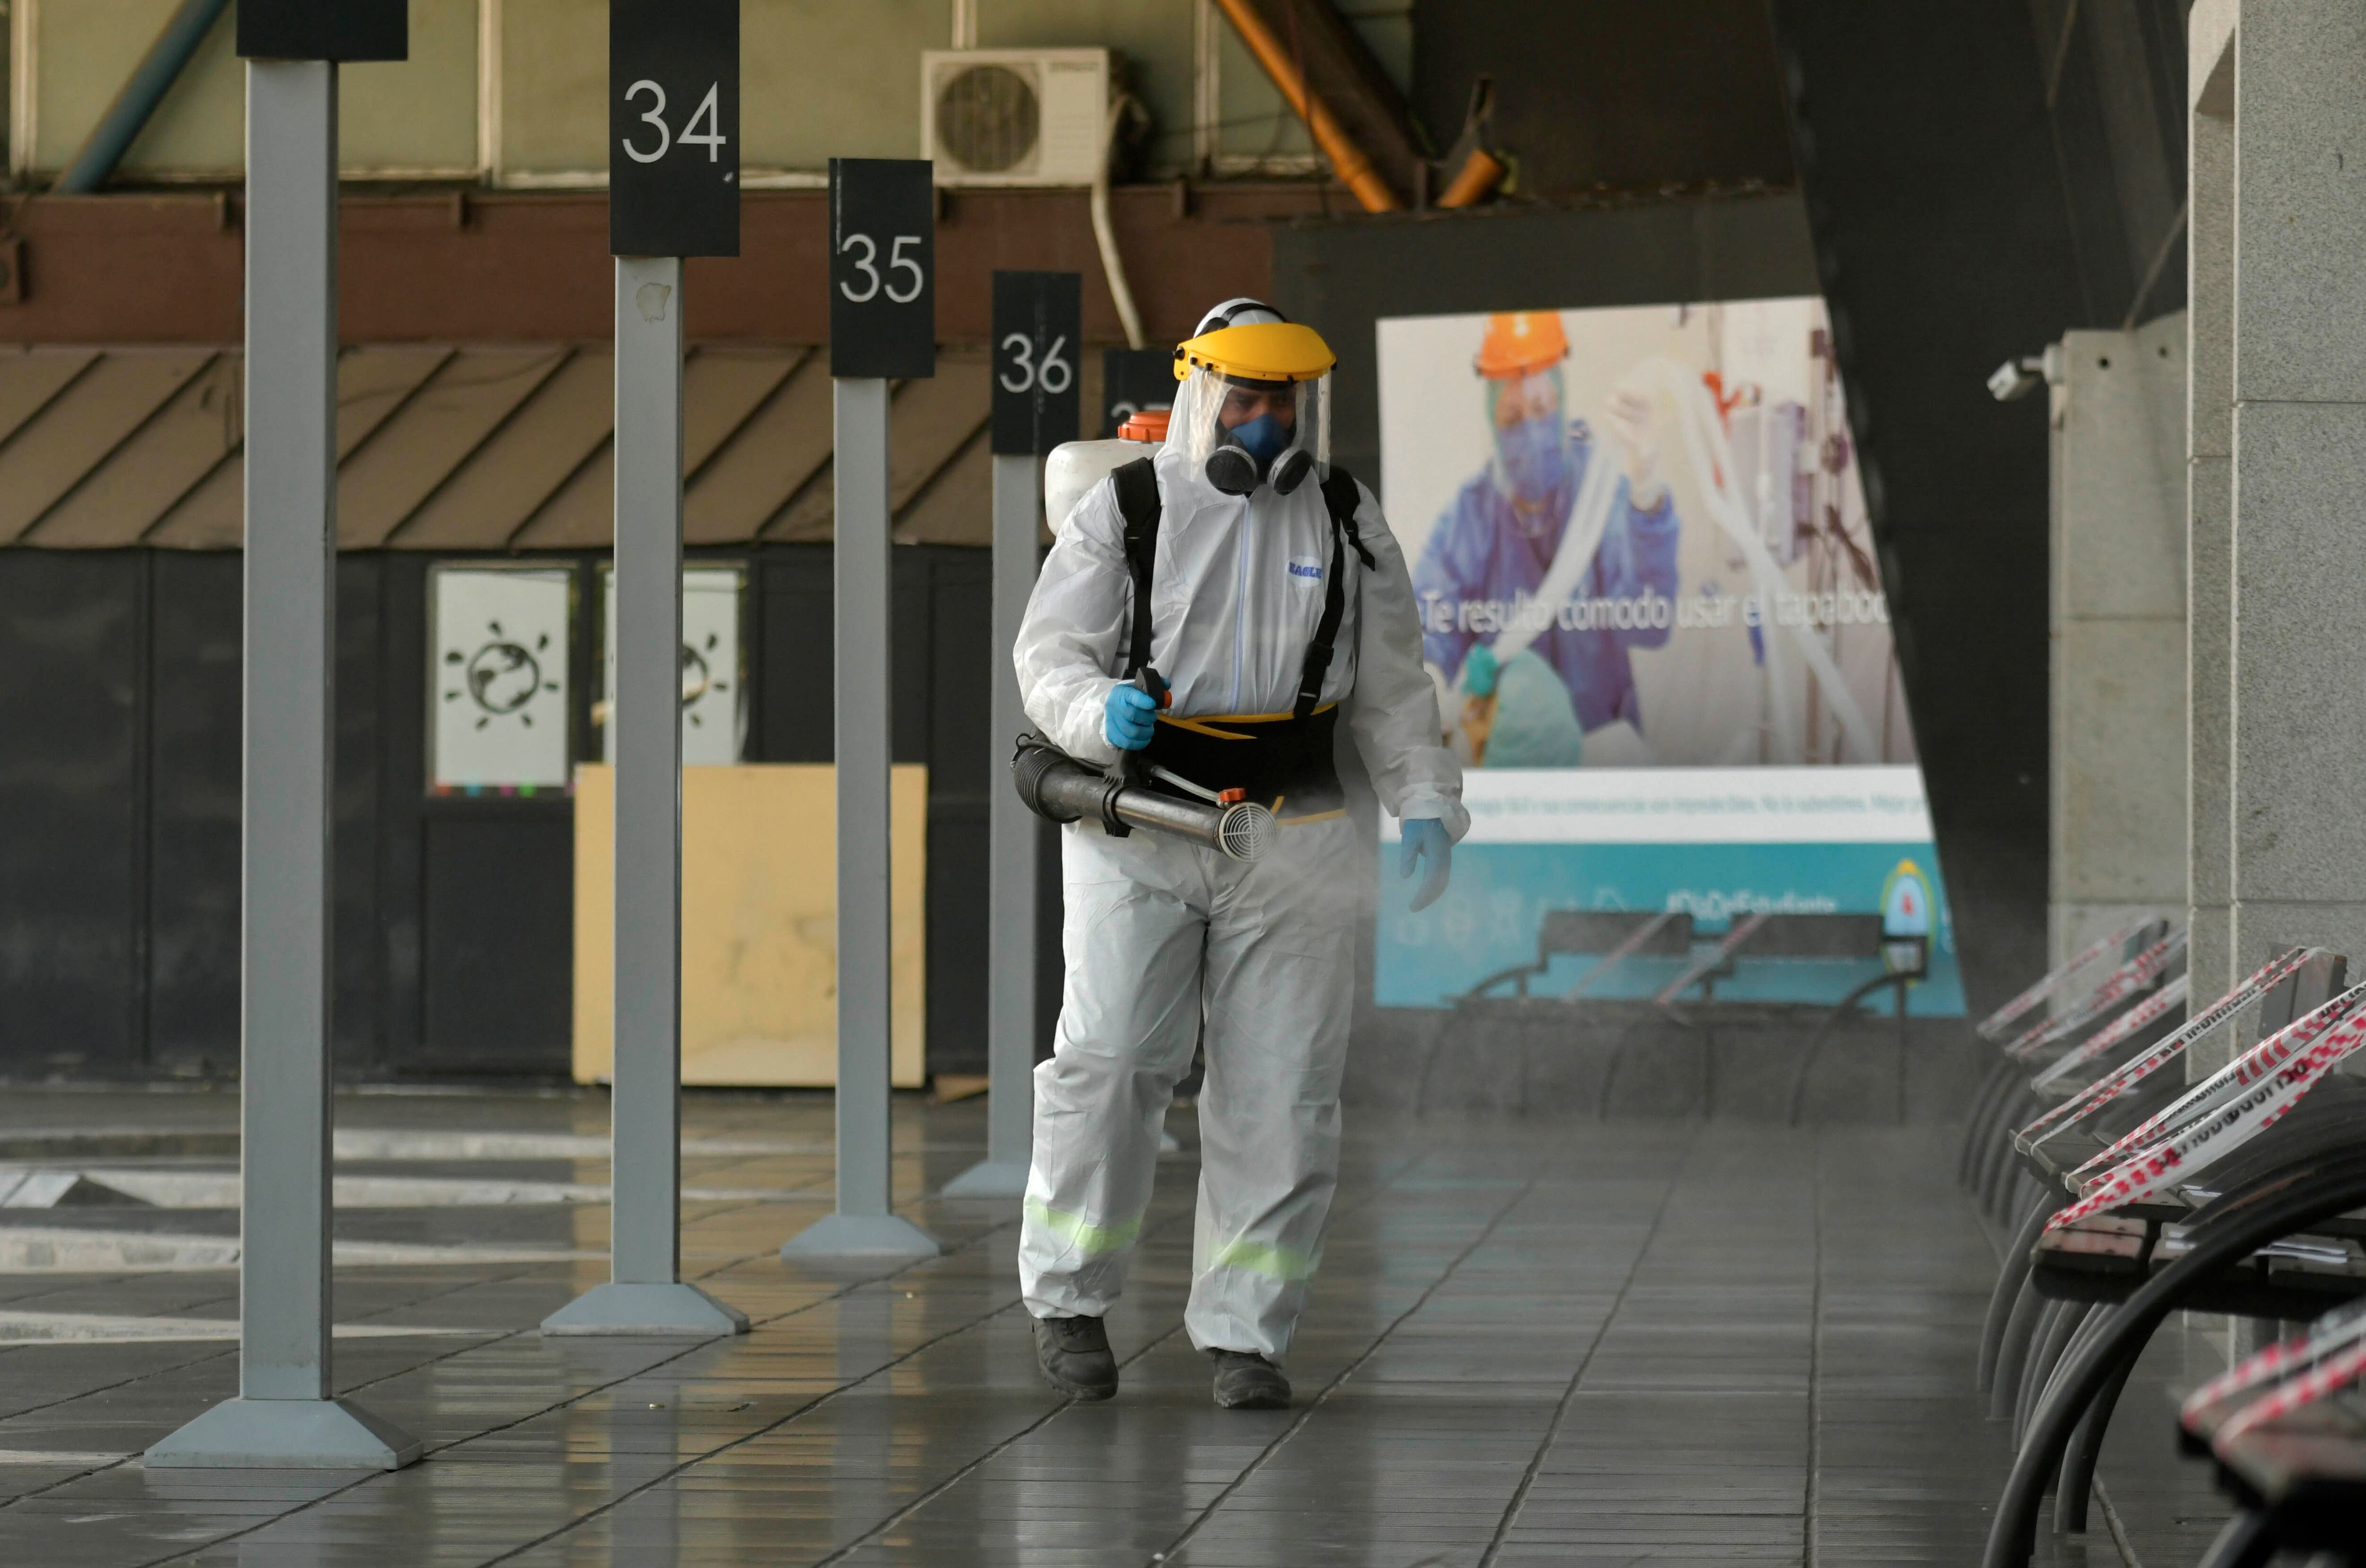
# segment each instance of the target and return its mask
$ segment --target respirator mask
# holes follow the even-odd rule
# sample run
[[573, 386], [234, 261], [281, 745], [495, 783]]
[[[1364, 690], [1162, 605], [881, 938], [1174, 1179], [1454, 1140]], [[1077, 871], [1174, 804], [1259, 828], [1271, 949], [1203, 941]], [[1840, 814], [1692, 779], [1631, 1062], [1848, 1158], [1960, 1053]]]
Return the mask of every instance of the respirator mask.
[[1170, 419], [1169, 442], [1180, 441], [1188, 459], [1211, 486], [1225, 495], [1247, 496], [1261, 483], [1286, 496], [1328, 467], [1328, 389], [1333, 355], [1320, 335], [1252, 299], [1231, 300], [1201, 321], [1200, 333], [1177, 347], [1175, 361], [1179, 387]]

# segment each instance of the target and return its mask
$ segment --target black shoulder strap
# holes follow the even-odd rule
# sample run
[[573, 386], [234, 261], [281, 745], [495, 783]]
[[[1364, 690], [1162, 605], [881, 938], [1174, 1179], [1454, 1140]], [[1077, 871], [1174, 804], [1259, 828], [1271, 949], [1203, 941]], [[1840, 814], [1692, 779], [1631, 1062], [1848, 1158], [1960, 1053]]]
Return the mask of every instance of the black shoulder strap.
[[1376, 559], [1361, 540], [1357, 514], [1360, 502], [1359, 488], [1351, 473], [1342, 466], [1334, 465], [1322, 485], [1323, 493], [1335, 524], [1342, 529], [1366, 570], [1376, 570]]
[[1150, 664], [1152, 654], [1152, 586], [1162, 507], [1158, 485], [1152, 459], [1143, 457], [1117, 468], [1112, 476], [1116, 495], [1124, 524], [1123, 547], [1132, 587], [1131, 641], [1125, 677], [1132, 680]]
[[1309, 646], [1293, 709], [1293, 719], [1301, 724], [1310, 718], [1319, 703], [1322, 688], [1334, 658], [1335, 642], [1345, 608], [1345, 546], [1351, 545], [1365, 569], [1373, 570], [1375, 559], [1361, 541], [1355, 515], [1361, 500], [1356, 481], [1346, 468], [1335, 465], [1321, 488], [1334, 527], [1332, 559], [1326, 578], [1324, 607], [1313, 637]]

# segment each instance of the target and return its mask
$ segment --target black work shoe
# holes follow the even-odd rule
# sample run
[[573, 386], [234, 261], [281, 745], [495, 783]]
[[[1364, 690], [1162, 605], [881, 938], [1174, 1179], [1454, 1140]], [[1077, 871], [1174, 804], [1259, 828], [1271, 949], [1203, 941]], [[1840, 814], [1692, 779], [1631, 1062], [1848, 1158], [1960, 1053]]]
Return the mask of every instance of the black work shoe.
[[1213, 1385], [1214, 1404], [1222, 1408], [1264, 1410], [1288, 1408], [1291, 1400], [1291, 1387], [1281, 1371], [1260, 1354], [1216, 1349], [1207, 1352], [1215, 1364]]
[[1101, 1319], [1091, 1316], [1057, 1316], [1035, 1319], [1034, 1327], [1039, 1364], [1046, 1379], [1060, 1391], [1081, 1402], [1110, 1399], [1118, 1390], [1118, 1369]]

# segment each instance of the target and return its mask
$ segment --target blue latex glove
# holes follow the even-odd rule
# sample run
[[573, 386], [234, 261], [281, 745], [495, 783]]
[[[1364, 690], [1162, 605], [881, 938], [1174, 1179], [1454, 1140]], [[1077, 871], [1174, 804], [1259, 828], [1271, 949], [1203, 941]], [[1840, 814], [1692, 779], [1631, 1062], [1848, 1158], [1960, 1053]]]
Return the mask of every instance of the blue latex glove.
[[1423, 818], [1403, 821], [1401, 832], [1401, 878], [1411, 878], [1418, 863], [1426, 862], [1426, 872], [1411, 902], [1410, 909], [1416, 912], [1435, 901], [1446, 890], [1450, 874], [1451, 840], [1442, 822], [1436, 819]]
[[1499, 669], [1498, 660], [1491, 646], [1478, 643], [1469, 650], [1462, 673], [1463, 687], [1469, 695], [1483, 698], [1493, 694], [1496, 685]]
[[1104, 736], [1109, 744], [1121, 750], [1141, 750], [1148, 746], [1153, 736], [1158, 705], [1148, 694], [1131, 684], [1120, 684], [1111, 689], [1105, 702]]

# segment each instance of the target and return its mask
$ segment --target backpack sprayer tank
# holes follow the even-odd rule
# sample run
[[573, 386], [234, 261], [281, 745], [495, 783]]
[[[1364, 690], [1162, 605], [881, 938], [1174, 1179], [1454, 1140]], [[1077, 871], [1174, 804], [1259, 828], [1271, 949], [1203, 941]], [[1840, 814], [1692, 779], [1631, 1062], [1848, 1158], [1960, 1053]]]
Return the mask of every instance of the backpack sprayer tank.
[[[1065, 823], [1090, 818], [1118, 836], [1140, 828], [1213, 848], [1234, 861], [1251, 862], [1260, 858], [1271, 843], [1274, 821], [1267, 807], [1244, 801], [1200, 801], [1143, 786], [1123, 753], [1117, 767], [1106, 770], [1077, 761], [1040, 736], [1020, 736], [1013, 761], [1013, 784], [1028, 809], [1052, 821]], [[1119, 467], [1140, 457], [1165, 437], [1166, 415], [1161, 411], [1134, 415], [1121, 426], [1119, 440], [1065, 443], [1049, 455], [1045, 473], [1046, 513], [1055, 536], [1086, 494]]]

